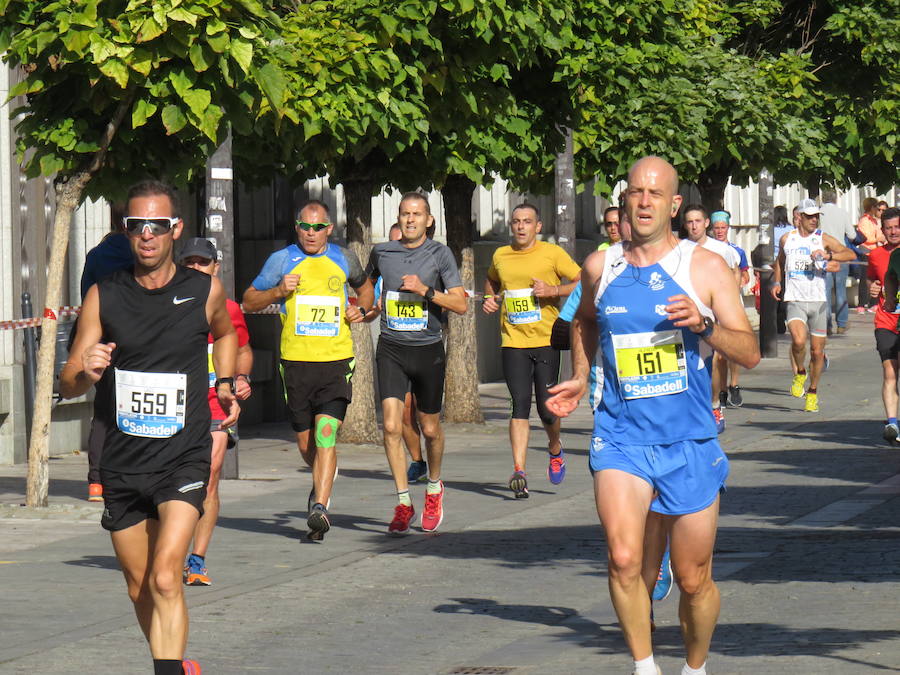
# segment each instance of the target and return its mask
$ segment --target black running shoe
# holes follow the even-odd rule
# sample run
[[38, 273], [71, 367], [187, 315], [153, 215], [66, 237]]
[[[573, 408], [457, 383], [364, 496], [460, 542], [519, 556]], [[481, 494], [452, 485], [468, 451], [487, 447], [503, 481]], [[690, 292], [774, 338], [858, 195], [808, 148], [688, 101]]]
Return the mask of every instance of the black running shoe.
[[524, 471], [518, 470], [511, 475], [508, 486], [513, 492], [516, 499], [529, 498], [526, 475]]
[[743, 402], [742, 397], [741, 391], [739, 386], [735, 386], [731, 387], [728, 387], [728, 392], [729, 406], [735, 408], [741, 407]]
[[321, 503], [316, 503], [311, 511], [307, 521], [307, 525], [309, 529], [307, 536], [308, 539], [314, 541], [321, 541], [330, 528], [330, 523], [326, 509]]

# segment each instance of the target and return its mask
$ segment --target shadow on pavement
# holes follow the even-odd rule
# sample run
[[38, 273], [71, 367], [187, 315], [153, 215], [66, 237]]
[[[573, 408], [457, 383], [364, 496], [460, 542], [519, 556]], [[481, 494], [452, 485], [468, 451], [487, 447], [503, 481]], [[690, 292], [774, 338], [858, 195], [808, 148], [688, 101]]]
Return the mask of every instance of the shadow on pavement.
[[101, 555], [88, 555], [76, 560], [64, 560], [62, 564], [98, 569], [105, 569], [119, 571], [120, 567], [118, 562], [115, 556]]

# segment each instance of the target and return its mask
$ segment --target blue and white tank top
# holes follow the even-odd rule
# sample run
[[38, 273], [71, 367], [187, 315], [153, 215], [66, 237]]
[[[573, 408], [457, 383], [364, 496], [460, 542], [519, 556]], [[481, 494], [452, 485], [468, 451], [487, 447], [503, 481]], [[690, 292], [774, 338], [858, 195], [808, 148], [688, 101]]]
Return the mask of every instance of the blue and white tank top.
[[620, 444], [643, 445], [668, 444], [684, 440], [714, 438], [716, 431], [711, 409], [710, 359], [712, 351], [708, 344], [688, 329], [675, 327], [664, 309], [673, 295], [684, 294], [694, 301], [702, 315], [713, 318], [712, 310], [700, 300], [692, 285], [690, 277], [691, 259], [697, 244], [684, 239], [658, 262], [646, 267], [636, 267], [626, 261], [621, 243], [607, 249], [601, 279], [594, 299], [604, 374], [602, 401], [595, 415], [594, 435]]

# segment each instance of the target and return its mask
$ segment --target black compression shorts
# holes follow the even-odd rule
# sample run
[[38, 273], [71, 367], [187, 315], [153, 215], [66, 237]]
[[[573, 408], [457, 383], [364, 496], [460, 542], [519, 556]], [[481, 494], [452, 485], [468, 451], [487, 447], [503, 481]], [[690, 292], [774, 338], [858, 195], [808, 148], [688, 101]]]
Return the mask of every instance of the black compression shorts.
[[555, 423], [556, 417], [546, 408], [546, 402], [550, 396], [547, 390], [556, 384], [559, 376], [560, 352], [548, 345], [543, 347], [525, 348], [502, 347], [501, 352], [504, 376], [510, 393], [512, 411], [510, 416], [514, 419], [529, 419], [533, 389], [539, 415], [543, 424], [548, 425]]
[[411, 391], [415, 397], [418, 410], [425, 414], [433, 414], [441, 412], [446, 365], [443, 343], [439, 342], [425, 345], [406, 345], [383, 339], [379, 339], [376, 354], [376, 362], [380, 395], [381, 399], [394, 398], [404, 401], [407, 392]]

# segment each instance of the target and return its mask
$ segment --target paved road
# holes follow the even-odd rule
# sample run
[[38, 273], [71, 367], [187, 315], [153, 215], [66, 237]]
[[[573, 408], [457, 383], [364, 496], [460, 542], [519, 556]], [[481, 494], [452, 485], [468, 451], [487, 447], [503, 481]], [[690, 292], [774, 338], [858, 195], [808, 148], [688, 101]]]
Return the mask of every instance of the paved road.
[[[331, 530], [322, 544], [304, 541], [305, 504], [312, 478], [301, 466], [287, 427], [270, 426], [243, 431], [240, 480], [223, 483], [223, 511], [208, 559], [213, 587], [186, 589], [191, 607], [190, 656], [201, 661], [205, 673], [311, 673], [434, 674], [628, 673], [631, 665], [607, 597], [604, 538], [596, 517], [585, 455], [591, 427], [584, 408], [566, 426], [564, 440], [570, 459], [566, 483], [554, 488], [546, 479], [540, 434], [534, 433], [530, 457], [531, 499], [515, 501], [504, 486], [511, 470], [505, 424], [506, 399], [503, 384], [482, 387], [487, 425], [449, 427], [445, 462], [446, 516], [439, 534], [392, 538], [384, 533], [395, 499], [381, 448], [342, 448]], [[820, 388], [821, 413], [802, 413], [802, 400], [790, 398], [786, 350], [743, 377], [746, 406], [728, 413], [723, 443], [731, 458], [731, 479], [723, 503], [715, 572], [724, 600], [710, 663], [710, 673], [900, 673], [900, 452], [881, 443], [880, 370], [867, 317], [854, 317], [851, 332], [830, 342], [831, 367]], [[149, 661], [106, 535], [97, 524], [100, 509], [83, 501], [86, 457], [72, 456], [51, 461], [51, 507], [36, 513], [23, 508], [24, 467], [0, 467], [0, 673], [147, 673]], [[678, 673], [683, 659], [677, 619], [677, 592], [657, 607], [656, 653], [664, 673]], [[414, 488], [416, 509], [421, 509], [423, 487]]]

